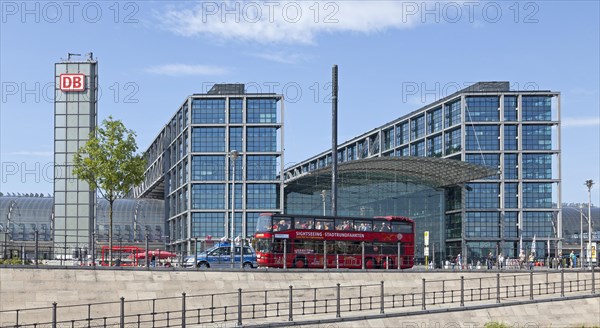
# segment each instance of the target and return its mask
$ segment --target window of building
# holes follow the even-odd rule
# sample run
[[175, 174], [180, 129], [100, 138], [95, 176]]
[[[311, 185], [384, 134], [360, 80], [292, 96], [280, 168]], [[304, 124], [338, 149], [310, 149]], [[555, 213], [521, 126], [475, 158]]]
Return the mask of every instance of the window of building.
[[224, 209], [225, 193], [225, 184], [193, 184], [192, 187], [192, 209]]
[[523, 183], [523, 208], [552, 208], [552, 183]]
[[455, 125], [461, 123], [461, 102], [462, 101], [458, 100], [451, 103], [445, 105], [445, 127], [447, 128]]
[[518, 140], [517, 138], [518, 130], [516, 125], [505, 125], [504, 128], [504, 150], [517, 150], [518, 146]]
[[517, 225], [518, 221], [518, 213], [516, 212], [505, 212], [504, 215], [504, 238], [517, 238], [518, 236], [518, 229]]
[[277, 107], [277, 100], [273, 98], [261, 98], [257, 99], [247, 99], [247, 123], [276, 123], [276, 119], [277, 115], [276, 111]]
[[504, 179], [518, 179], [518, 154], [514, 154], [506, 153], [504, 155], [504, 166], [502, 171], [504, 175]]
[[396, 127], [396, 144], [397, 146], [408, 143], [409, 141], [409, 126], [407, 122], [401, 124]]
[[272, 180], [276, 179], [277, 171], [277, 156], [248, 156], [246, 168], [247, 172], [247, 180]]
[[243, 100], [241, 99], [230, 99], [229, 102], [229, 123], [235, 124], [242, 123], [243, 123]]
[[411, 156], [417, 156], [424, 157], [425, 155], [425, 143], [424, 141], [421, 141], [411, 144]]
[[196, 181], [216, 181], [225, 180], [225, 156], [192, 156], [192, 179]]
[[[500, 154], [484, 154], [480, 153], [478, 154], [466, 154], [465, 159], [466, 162], [483, 166], [485, 166], [492, 169], [499, 170], [500, 166]], [[482, 179], [495, 180], [499, 179], [499, 174], [495, 174], [495, 175], [488, 177]]]
[[194, 99], [192, 102], [192, 123], [197, 124], [212, 124], [225, 123], [225, 99]]
[[500, 108], [498, 96], [486, 96], [484, 97], [467, 97], [466, 100], [465, 116], [466, 121], [471, 122], [499, 122], [499, 108]]
[[523, 154], [522, 156], [523, 171], [522, 171], [524, 179], [552, 179], [552, 155], [548, 154]]
[[517, 113], [517, 105], [518, 105], [516, 96], [504, 96], [504, 120], [512, 122], [517, 121], [518, 116]]
[[379, 149], [380, 147], [379, 142], [380, 138], [378, 133], [368, 138], [369, 142], [369, 155], [375, 155], [379, 153]]
[[394, 129], [392, 128], [384, 131], [383, 132], [384, 136], [383, 141], [383, 151], [388, 150], [394, 147]]
[[415, 140], [424, 136], [425, 134], [425, 117], [426, 116], [422, 115], [411, 119], [410, 124], [411, 122], [411, 140]]
[[191, 235], [193, 237], [204, 237], [210, 236], [216, 239], [225, 236], [225, 220], [224, 213], [191, 213], [191, 224], [192, 228]]
[[476, 237], [480, 238], [483, 237], [496, 238], [500, 237], [499, 230], [499, 212], [467, 212], [465, 221], [466, 225], [465, 229], [467, 237]]
[[[243, 185], [241, 184], [236, 183], [235, 186], [235, 200], [234, 198], [235, 205], [235, 209], [242, 209], [243, 199]], [[229, 191], [228, 189], [229, 202], [227, 206], [231, 206], [232, 194], [231, 182], [230, 184], [229, 182]]]
[[243, 147], [243, 128], [239, 127], [230, 127], [229, 130], [229, 151], [235, 150], [240, 151], [242, 151]]
[[353, 145], [347, 147], [347, 160], [350, 161], [351, 161], [356, 159], [355, 155], [356, 156], [355, 146]]
[[539, 238], [550, 236], [555, 236], [552, 220], [553, 220], [553, 212], [523, 212], [523, 237], [528, 238], [532, 238], [535, 236]]
[[396, 157], [403, 157], [408, 156], [410, 155], [409, 148], [407, 145], [396, 150]]
[[476, 151], [483, 150], [499, 150], [499, 127], [496, 125], [472, 125], [466, 127], [466, 150], [472, 150]]
[[437, 132], [442, 130], [443, 126], [442, 115], [442, 109], [443, 108], [439, 107], [437, 108], [432, 110], [427, 113], [427, 133], [429, 134]]
[[247, 152], [273, 152], [277, 151], [277, 129], [273, 127], [248, 127], [247, 130]]
[[522, 114], [522, 121], [551, 121], [551, 96], [522, 96], [522, 105], [523, 109]]
[[470, 209], [489, 208], [499, 208], [499, 183], [472, 183], [467, 185], [473, 190], [466, 192], [466, 208]]
[[225, 152], [225, 128], [220, 128], [196, 127], [192, 129], [192, 152]]
[[504, 207], [507, 208], [518, 208], [518, 183], [505, 183], [504, 186]]
[[248, 184], [247, 187], [247, 205], [246, 203], [248, 209], [273, 209], [277, 208], [277, 184]]
[[253, 235], [256, 230], [256, 226], [260, 213], [247, 212], [246, 215], [246, 235], [249, 236], [253, 236]]
[[462, 129], [458, 128], [457, 129], [450, 131], [446, 132], [445, 137], [445, 151], [446, 155], [452, 154], [460, 151], [461, 149], [461, 130]]
[[434, 157], [440, 157], [443, 155], [442, 142], [442, 138], [441, 134], [430, 138], [427, 138], [427, 156]]
[[448, 239], [459, 238], [461, 237], [462, 229], [462, 222], [460, 213], [454, 213], [456, 214], [452, 214], [446, 215], [446, 238]]
[[523, 135], [523, 139], [522, 144], [523, 150], [551, 150], [552, 146], [551, 126], [545, 125], [523, 125], [522, 128]]

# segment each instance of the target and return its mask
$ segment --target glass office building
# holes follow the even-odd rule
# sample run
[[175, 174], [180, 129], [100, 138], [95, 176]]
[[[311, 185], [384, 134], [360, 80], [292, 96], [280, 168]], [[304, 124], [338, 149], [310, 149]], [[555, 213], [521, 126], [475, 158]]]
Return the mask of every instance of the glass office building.
[[243, 84], [217, 84], [205, 94], [193, 94], [187, 98], [145, 152], [147, 167], [144, 183], [134, 189], [134, 197], [164, 199], [167, 243], [169, 250], [186, 253], [192, 250], [197, 240], [201, 241], [231, 237], [232, 212], [234, 212], [234, 236], [252, 236], [258, 215], [263, 212], [281, 212], [283, 207], [283, 179], [279, 172], [283, 172], [283, 96], [274, 94], [255, 94], [245, 93]]
[[[508, 82], [480, 82], [339, 145], [338, 150], [338, 161], [342, 163], [378, 157], [434, 157], [471, 163], [492, 169], [495, 174], [452, 186], [422, 182], [399, 181], [399, 185], [383, 186], [367, 179], [363, 179], [361, 191], [357, 185], [342, 189], [337, 213], [349, 215], [409, 215], [429, 230], [435, 240], [440, 240], [441, 257], [455, 256], [460, 252], [469, 259], [483, 258], [490, 250], [495, 254], [501, 251], [511, 257], [517, 256], [520, 249], [531, 250], [533, 239], [538, 244], [533, 247], [539, 257], [545, 256], [547, 239], [553, 245], [551, 253], [560, 248], [561, 230], [560, 93], [548, 91], [512, 91]], [[326, 197], [319, 198], [316, 189], [302, 194], [294, 191], [294, 181], [307, 182], [299, 178], [311, 172], [323, 169], [331, 165], [331, 151], [326, 151], [286, 169], [286, 212], [315, 214], [325, 205]], [[321, 193], [328, 193], [324, 184]]]

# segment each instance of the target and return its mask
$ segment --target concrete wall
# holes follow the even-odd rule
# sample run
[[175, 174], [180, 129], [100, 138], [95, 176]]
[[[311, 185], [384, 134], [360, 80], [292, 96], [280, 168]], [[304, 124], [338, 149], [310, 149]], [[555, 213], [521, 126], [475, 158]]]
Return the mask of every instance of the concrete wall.
[[[243, 291], [261, 291], [254, 294], [244, 295], [244, 304], [259, 303], [263, 300], [263, 290], [280, 290], [280, 292], [270, 292], [269, 300], [280, 300], [286, 302], [290, 284], [300, 296], [300, 289], [307, 288], [306, 293], [318, 292], [321, 297], [335, 297], [335, 287], [338, 282], [342, 285], [342, 298], [358, 297], [358, 288], [345, 287], [352, 285], [372, 285], [361, 290], [363, 297], [371, 295], [379, 296], [380, 281], [384, 281], [385, 293], [406, 294], [415, 293], [418, 297], [422, 291], [422, 279], [426, 279], [427, 291], [445, 290], [445, 297], [449, 297], [448, 290], [460, 290], [460, 277], [464, 275], [466, 306], [495, 303], [493, 299], [482, 302], [470, 302], [470, 288], [475, 290], [474, 300], [478, 300], [479, 285], [483, 288], [483, 299], [486, 299], [486, 287], [495, 296], [497, 273], [457, 271], [453, 272], [385, 271], [346, 271], [252, 270], [240, 272], [217, 271], [135, 270], [124, 268], [120, 270], [102, 269], [93, 270], [44, 268], [39, 269], [0, 267], [0, 311], [38, 307], [50, 307], [54, 301], [60, 306], [101, 302], [118, 302], [120, 297], [124, 297], [126, 301], [170, 297], [175, 299], [164, 303], [176, 311], [180, 305], [181, 294], [185, 292], [188, 298], [188, 308], [208, 306], [209, 298], [194, 296], [218, 293], [236, 293], [240, 287]], [[539, 305], [527, 305], [525, 312], [502, 308], [497, 316], [495, 310], [478, 310], [472, 314], [461, 312], [446, 318], [443, 314], [427, 314], [427, 318], [417, 322], [466, 322], [471, 319], [485, 322], [504, 317], [522, 322], [537, 322], [544, 316], [533, 319], [524, 315], [535, 314], [549, 314], [543, 309], [551, 304], [553, 309], [556, 303], [546, 303]], [[589, 295], [591, 272], [565, 271], [565, 288], [567, 296], [576, 295]], [[529, 272], [502, 273], [500, 279], [503, 296], [506, 290], [510, 295], [529, 292]], [[595, 319], [600, 311], [599, 297], [591, 300], [568, 301], [565, 305], [570, 306], [576, 304], [578, 318], [588, 325], [600, 325]], [[549, 272], [538, 272], [533, 276], [535, 293], [559, 289], [561, 276], [556, 270]], [[118, 303], [94, 307], [92, 312], [99, 315], [118, 314]], [[237, 305], [236, 294], [219, 296], [211, 301], [218, 305]], [[127, 311], [150, 310], [150, 302], [138, 302], [127, 305]], [[76, 313], [86, 312], [82, 308], [58, 309], [62, 319], [69, 318], [68, 311], [76, 318]], [[0, 323], [12, 320], [8, 313], [0, 314]], [[49, 318], [50, 310], [46, 308], [38, 311], [40, 316]], [[600, 293], [600, 277], [596, 273], [596, 287]], [[579, 279], [581, 292], [577, 292], [575, 282]], [[419, 306], [405, 311], [420, 311]], [[570, 317], [573, 311], [568, 310], [563, 313]], [[379, 319], [398, 323], [397, 319], [383, 319]], [[511, 287], [516, 283], [525, 287]], [[458, 297], [458, 293], [453, 293], [454, 300]], [[584, 316], [589, 312], [596, 316]], [[584, 279], [587, 288], [584, 292]]]

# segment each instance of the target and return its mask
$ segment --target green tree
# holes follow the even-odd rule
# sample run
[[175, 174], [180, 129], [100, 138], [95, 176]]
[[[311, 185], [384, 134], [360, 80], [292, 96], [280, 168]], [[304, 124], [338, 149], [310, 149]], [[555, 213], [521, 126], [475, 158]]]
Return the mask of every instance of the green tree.
[[126, 129], [122, 122], [110, 117], [102, 122], [102, 126], [97, 128], [90, 134], [90, 138], [84, 146], [80, 148], [74, 156], [74, 168], [73, 173], [80, 179], [85, 181], [104, 198], [109, 202], [109, 253], [110, 265], [112, 265], [113, 221], [113, 204], [116, 199], [124, 197], [132, 187], [142, 182], [145, 168], [145, 161], [141, 155], [136, 155], [137, 147], [134, 131]]

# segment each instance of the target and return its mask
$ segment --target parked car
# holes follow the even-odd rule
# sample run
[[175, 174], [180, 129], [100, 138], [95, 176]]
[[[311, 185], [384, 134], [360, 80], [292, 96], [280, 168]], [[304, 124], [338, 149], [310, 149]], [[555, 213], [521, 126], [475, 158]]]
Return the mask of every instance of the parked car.
[[[197, 259], [195, 255], [186, 257], [183, 265], [184, 267], [225, 268], [229, 268], [231, 265], [231, 243], [220, 243], [212, 247], [199, 253]], [[234, 268], [240, 268], [240, 257], [242, 260], [242, 264], [244, 268], [257, 268], [256, 254], [254, 250], [251, 246], [243, 246], [243, 256], [240, 256], [240, 246], [235, 246]]]

